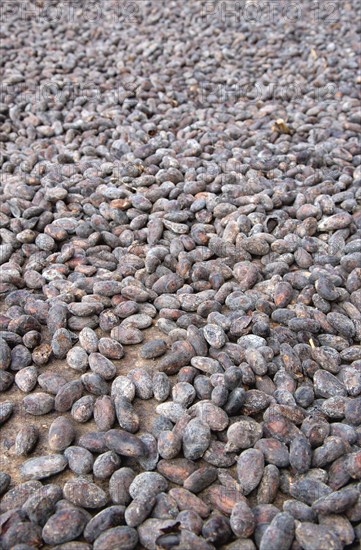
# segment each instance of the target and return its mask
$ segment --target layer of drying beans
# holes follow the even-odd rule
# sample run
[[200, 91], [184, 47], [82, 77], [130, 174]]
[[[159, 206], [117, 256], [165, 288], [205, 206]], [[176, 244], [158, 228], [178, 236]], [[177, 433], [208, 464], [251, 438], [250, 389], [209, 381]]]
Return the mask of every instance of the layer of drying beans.
[[361, 181], [359, 41], [356, 1], [242, 2], [75, 0], [13, 0], [2, 5], [0, 128], [0, 393], [0, 547], [5, 550], [28, 550], [41, 547], [68, 550], [213, 550], [337, 550], [359, 548], [361, 532]]

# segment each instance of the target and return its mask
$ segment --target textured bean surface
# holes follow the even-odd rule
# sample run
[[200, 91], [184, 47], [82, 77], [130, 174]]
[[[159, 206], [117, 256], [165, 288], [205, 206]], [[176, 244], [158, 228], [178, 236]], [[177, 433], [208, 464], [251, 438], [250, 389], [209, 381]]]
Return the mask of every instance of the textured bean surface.
[[66, 2], [12, 0], [2, 7], [2, 81], [0, 100], [0, 547], [21, 549], [45, 546], [70, 550], [191, 548], [195, 550], [290, 550], [359, 548], [361, 513], [361, 182], [359, 40], [356, 2], [210, 2], [177, 0]]

